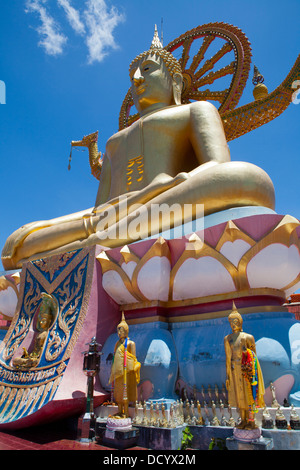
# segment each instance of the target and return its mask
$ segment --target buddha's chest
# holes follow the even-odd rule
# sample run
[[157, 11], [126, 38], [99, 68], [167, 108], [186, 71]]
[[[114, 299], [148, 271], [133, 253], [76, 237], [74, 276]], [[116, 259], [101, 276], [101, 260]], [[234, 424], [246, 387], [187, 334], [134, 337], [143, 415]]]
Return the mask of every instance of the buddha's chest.
[[230, 345], [233, 357], [238, 358], [236, 357], [241, 358], [243, 353], [247, 348], [247, 341], [244, 335], [240, 334], [237, 336], [234, 335], [230, 337], [229, 341], [229, 345]]
[[129, 127], [126, 142], [126, 154], [128, 158], [131, 158], [140, 155], [153, 157], [154, 154], [167, 156], [174, 152], [174, 149], [187, 145], [188, 137], [187, 127], [184, 119], [176, 118], [171, 116], [167, 119], [155, 114], [143, 120], [141, 119], [130, 128]]
[[182, 163], [189, 148], [189, 140], [185, 118], [179, 115], [176, 117], [170, 113], [159, 112], [138, 121], [128, 128], [126, 132], [122, 134], [118, 140], [118, 144], [115, 148], [112, 155], [112, 176], [117, 178], [122, 184], [122, 191], [128, 191], [139, 190], [149, 184], [160, 174], [167, 174], [173, 178], [178, 172], [183, 171]]

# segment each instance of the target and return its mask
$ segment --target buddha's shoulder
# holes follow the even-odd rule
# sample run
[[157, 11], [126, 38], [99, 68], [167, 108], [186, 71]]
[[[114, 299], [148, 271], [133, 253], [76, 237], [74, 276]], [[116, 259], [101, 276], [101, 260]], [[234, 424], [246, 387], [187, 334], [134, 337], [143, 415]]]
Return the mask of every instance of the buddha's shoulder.
[[112, 148], [117, 145], [122, 141], [123, 141], [128, 131], [128, 129], [126, 128], [117, 132], [110, 137], [106, 143], [106, 148], [108, 149]]
[[241, 335], [243, 339], [250, 341], [254, 341], [254, 339], [253, 335], [250, 334], [245, 332], [241, 332]]
[[191, 112], [203, 111], [212, 110], [217, 111], [217, 109], [213, 104], [208, 101], [204, 101], [204, 100], [202, 101], [196, 101], [189, 104], [188, 105], [190, 109]]
[[172, 113], [176, 113], [180, 115], [188, 117], [192, 114], [196, 114], [199, 112], [206, 112], [210, 110], [212, 110], [217, 111], [216, 107], [211, 103], [207, 101], [196, 101], [190, 103], [178, 105], [173, 107], [167, 108], [166, 110]]

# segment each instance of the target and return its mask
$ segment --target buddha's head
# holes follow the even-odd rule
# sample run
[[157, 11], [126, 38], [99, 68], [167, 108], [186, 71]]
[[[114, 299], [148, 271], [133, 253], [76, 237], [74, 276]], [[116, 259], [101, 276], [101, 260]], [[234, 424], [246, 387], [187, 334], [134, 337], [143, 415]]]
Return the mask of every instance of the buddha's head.
[[124, 313], [122, 311], [122, 317], [121, 321], [118, 325], [117, 327], [117, 331], [119, 339], [123, 339], [127, 337], [128, 337], [129, 329], [128, 325], [125, 319]]
[[157, 29], [155, 28], [154, 37], [150, 49], [137, 56], [130, 65], [131, 92], [135, 106], [140, 114], [146, 111], [150, 106], [155, 105], [169, 106], [174, 104], [181, 105], [181, 95], [183, 82], [180, 64], [171, 53], [164, 49], [158, 37]]
[[232, 330], [234, 332], [242, 331], [242, 327], [243, 321], [242, 317], [239, 312], [238, 312], [234, 303], [233, 301], [233, 306], [232, 311], [228, 317], [229, 322]]
[[38, 314], [36, 327], [38, 331], [45, 331], [49, 329], [52, 324], [54, 320], [55, 316], [56, 305], [52, 296], [48, 294], [44, 293], [41, 294], [42, 300]]

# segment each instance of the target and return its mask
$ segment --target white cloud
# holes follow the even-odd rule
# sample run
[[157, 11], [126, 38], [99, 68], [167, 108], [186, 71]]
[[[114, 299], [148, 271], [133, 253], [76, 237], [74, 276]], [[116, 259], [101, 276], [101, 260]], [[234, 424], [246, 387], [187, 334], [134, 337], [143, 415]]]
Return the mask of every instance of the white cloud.
[[[73, 7], [70, 0], [57, 0], [57, 5], [63, 9], [67, 19], [74, 31], [84, 37], [88, 50], [88, 63], [101, 62], [107, 56], [111, 49], [117, 49], [117, 45], [114, 38], [114, 30], [125, 18], [114, 6], [108, 7], [106, 0], [86, 0], [84, 4], [83, 17], [80, 13], [79, 10]], [[39, 45], [43, 47], [48, 55], [58, 55], [62, 53], [67, 40], [65, 34], [61, 33], [60, 26], [48, 12], [46, 6], [48, 0], [26, 0], [26, 12], [38, 13], [42, 24], [37, 30], [41, 37]]]
[[58, 5], [62, 7], [64, 10], [66, 14], [68, 20], [73, 29], [79, 34], [82, 35], [85, 33], [85, 27], [83, 23], [80, 18], [80, 14], [78, 10], [77, 10], [72, 6], [71, 5], [69, 0], [57, 0]]
[[104, 0], [87, 0], [87, 8], [84, 13], [86, 22], [89, 29], [89, 34], [86, 39], [89, 52], [89, 62], [92, 63], [96, 61], [102, 61], [104, 57], [108, 54], [109, 49], [115, 49], [118, 47], [113, 36], [113, 32], [117, 25], [124, 20], [124, 16], [118, 12], [114, 6], [109, 10]]
[[43, 5], [47, 2], [44, 0], [27, 0], [26, 4], [27, 12], [34, 12], [39, 14], [42, 25], [37, 29], [42, 38], [39, 45], [45, 48], [46, 52], [50, 55], [60, 55], [63, 51], [63, 47], [67, 40], [65, 36], [59, 32], [59, 26], [55, 21], [49, 14]]

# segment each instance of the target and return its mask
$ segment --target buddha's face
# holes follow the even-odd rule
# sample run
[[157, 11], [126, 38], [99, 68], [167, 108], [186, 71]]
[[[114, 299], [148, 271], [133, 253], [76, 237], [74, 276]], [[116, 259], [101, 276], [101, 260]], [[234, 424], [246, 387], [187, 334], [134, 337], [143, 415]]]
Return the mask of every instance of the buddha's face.
[[130, 71], [131, 86], [131, 90], [134, 103], [139, 113], [144, 111], [151, 106], [157, 104], [161, 104], [165, 107], [173, 103], [173, 80], [163, 60], [158, 55], [149, 55], [134, 63]]
[[242, 330], [242, 321], [240, 317], [238, 316], [232, 316], [229, 320], [231, 327], [231, 328], [233, 332], [237, 332]]
[[124, 327], [120, 325], [117, 328], [117, 333], [120, 340], [125, 338], [127, 335], [126, 336], [126, 331]]
[[52, 319], [52, 315], [49, 313], [44, 313], [40, 315], [38, 325], [39, 323], [39, 329], [44, 331], [48, 329], [50, 326]]

